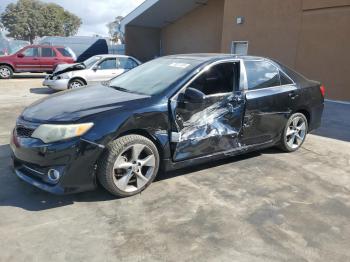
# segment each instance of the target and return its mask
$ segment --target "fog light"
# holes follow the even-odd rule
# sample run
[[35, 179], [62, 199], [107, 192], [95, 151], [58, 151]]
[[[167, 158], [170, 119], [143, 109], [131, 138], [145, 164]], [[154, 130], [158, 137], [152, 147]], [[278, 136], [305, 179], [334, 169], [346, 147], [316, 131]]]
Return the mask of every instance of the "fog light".
[[60, 176], [60, 172], [54, 169], [50, 169], [47, 174], [48, 177], [51, 182], [58, 182], [58, 179], [59, 181], [61, 174]]

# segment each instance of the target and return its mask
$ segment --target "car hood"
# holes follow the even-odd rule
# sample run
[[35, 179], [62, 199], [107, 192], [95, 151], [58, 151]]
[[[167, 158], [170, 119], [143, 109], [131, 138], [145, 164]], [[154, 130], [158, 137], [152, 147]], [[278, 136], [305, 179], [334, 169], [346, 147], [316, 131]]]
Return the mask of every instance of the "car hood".
[[0, 59], [1, 61], [4, 60], [4, 61], [12, 58], [14, 56], [12, 55], [0, 55]]
[[22, 114], [22, 118], [27, 121], [44, 123], [45, 122], [73, 122], [87, 116], [110, 110], [119, 109], [121, 110], [128, 105], [136, 106], [143, 103], [140, 102], [151, 98], [150, 96], [119, 91], [107, 86], [101, 85], [94, 85], [72, 90], [61, 92], [42, 99], [36, 102], [25, 109]]
[[79, 63], [76, 63], [72, 64], [58, 64], [53, 73], [53, 75], [59, 75], [64, 73], [67, 72], [80, 70], [84, 70], [87, 68], [82, 68], [81, 65], [83, 64]]

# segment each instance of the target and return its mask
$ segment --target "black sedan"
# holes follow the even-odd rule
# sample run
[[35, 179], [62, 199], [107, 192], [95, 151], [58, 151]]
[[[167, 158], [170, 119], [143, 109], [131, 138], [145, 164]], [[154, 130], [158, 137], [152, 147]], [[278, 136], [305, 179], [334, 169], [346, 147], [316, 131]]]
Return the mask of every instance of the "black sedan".
[[59, 194], [78, 192], [94, 189], [98, 181], [110, 192], [118, 196], [130, 196], [140, 192], [149, 186], [161, 169], [166, 171], [278, 145], [283, 151], [292, 152], [300, 148], [305, 140], [307, 133], [319, 127], [324, 105], [324, 88], [319, 82], [311, 81], [277, 62], [265, 58], [225, 55], [194, 54], [163, 57], [144, 64], [102, 85], [86, 87], [53, 95], [37, 102], [25, 109], [18, 119], [11, 141], [15, 172], [23, 180], [46, 191]]

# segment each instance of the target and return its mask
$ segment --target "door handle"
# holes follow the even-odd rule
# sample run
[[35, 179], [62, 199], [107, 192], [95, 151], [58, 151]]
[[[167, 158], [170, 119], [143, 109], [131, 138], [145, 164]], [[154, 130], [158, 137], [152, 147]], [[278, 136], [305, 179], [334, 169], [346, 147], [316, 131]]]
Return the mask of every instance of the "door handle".
[[293, 100], [296, 99], [299, 95], [295, 92], [291, 92], [287, 95]]

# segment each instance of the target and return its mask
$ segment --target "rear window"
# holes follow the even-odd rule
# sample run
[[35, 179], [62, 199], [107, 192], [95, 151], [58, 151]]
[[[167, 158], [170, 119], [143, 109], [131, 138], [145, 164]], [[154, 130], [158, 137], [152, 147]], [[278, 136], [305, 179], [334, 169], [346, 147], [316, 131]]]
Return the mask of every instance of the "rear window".
[[65, 57], [74, 57], [71, 51], [67, 48], [57, 48], [58, 51]]
[[271, 87], [277, 86], [281, 85], [280, 84], [279, 70], [276, 67], [269, 63], [265, 61], [245, 61], [245, 65], [247, 74], [248, 84], [248, 88], [249, 90], [253, 90]]
[[51, 48], [41, 48], [41, 57], [55, 57], [56, 55], [55, 51]]
[[120, 57], [119, 59], [118, 57], [119, 64], [119, 68], [124, 69], [130, 70], [138, 66], [138, 62], [137, 64], [133, 59], [124, 57]]

